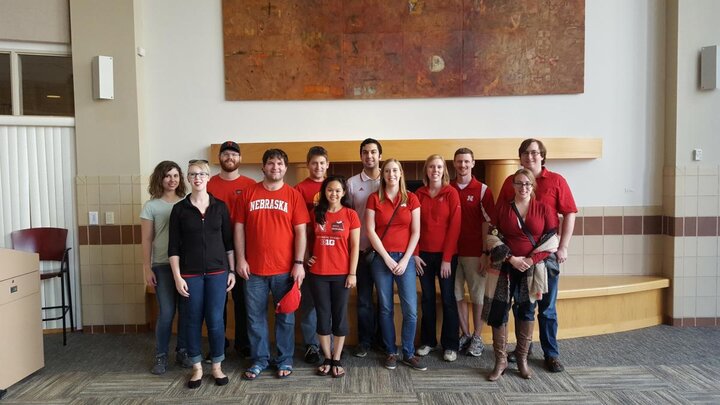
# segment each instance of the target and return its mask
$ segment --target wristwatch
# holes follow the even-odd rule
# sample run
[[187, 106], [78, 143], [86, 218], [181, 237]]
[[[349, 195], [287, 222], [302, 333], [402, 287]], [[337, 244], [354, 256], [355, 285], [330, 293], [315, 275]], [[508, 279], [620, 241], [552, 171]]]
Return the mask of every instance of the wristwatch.
[[304, 264], [302, 260], [294, 260], [293, 262], [294, 264], [298, 264], [300, 265]]

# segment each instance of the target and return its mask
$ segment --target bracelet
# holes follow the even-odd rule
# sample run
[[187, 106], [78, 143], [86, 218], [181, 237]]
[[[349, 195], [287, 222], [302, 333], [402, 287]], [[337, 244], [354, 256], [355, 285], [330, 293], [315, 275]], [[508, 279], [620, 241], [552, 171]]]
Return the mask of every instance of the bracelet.
[[348, 274], [348, 276], [356, 276], [356, 274]]
[[293, 263], [296, 264], [301, 265], [305, 263], [301, 260], [294, 260]]

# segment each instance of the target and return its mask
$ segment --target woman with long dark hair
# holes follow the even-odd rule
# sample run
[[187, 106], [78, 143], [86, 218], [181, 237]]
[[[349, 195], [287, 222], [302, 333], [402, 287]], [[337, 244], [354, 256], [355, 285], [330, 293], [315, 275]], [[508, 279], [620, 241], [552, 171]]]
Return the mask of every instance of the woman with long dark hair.
[[[167, 254], [170, 214], [173, 206], [185, 196], [186, 187], [181, 168], [173, 161], [163, 161], [158, 163], [149, 179], [148, 192], [152, 198], [144, 204], [140, 214], [141, 222], [141, 240], [143, 255], [143, 271], [146, 284], [154, 287], [158, 306], [158, 316], [155, 327], [156, 341], [155, 362], [151, 374], [165, 374], [168, 364], [168, 353], [173, 321], [177, 307], [180, 314], [180, 304]], [[178, 330], [176, 348], [176, 363], [187, 368], [191, 366], [188, 359], [186, 336], [184, 332], [184, 318], [181, 314], [178, 318]]]
[[347, 306], [350, 289], [356, 286], [356, 270], [359, 253], [360, 221], [356, 212], [350, 208], [345, 180], [343, 176], [329, 176], [322, 183], [319, 201], [312, 216], [313, 220], [308, 230], [309, 236], [307, 265], [310, 273], [309, 279], [310, 287], [317, 313], [317, 330], [320, 344], [325, 360], [317, 371], [317, 375], [326, 376], [330, 374], [335, 378], [344, 377], [345, 370], [341, 362], [341, 356], [345, 338], [348, 332]]

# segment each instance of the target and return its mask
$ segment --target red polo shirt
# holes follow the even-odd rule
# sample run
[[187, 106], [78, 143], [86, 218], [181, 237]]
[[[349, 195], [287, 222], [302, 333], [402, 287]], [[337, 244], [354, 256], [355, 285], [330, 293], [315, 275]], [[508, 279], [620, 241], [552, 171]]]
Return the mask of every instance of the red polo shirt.
[[450, 185], [443, 186], [435, 197], [431, 197], [427, 186], [420, 187], [416, 192], [421, 208], [421, 228], [419, 246], [420, 251], [435, 253], [443, 253], [442, 260], [448, 262], [452, 261], [452, 256], [457, 252], [458, 238], [461, 226], [461, 212], [460, 199], [457, 191]]
[[[526, 257], [533, 249], [533, 245], [522, 229], [519, 223], [518, 218], [511, 206], [509, 202], [499, 202], [496, 209], [497, 218], [492, 221], [498, 228], [505, 238], [505, 243], [510, 249], [512, 256]], [[542, 236], [552, 230], [557, 231], [558, 225], [558, 216], [545, 204], [539, 203], [536, 198], [532, 198], [524, 221], [527, 229], [530, 232], [537, 243]], [[536, 263], [546, 258], [550, 254], [546, 252], [542, 252], [532, 256], [533, 262]]]
[[[459, 188], [455, 179], [450, 183], [458, 192], [460, 200], [462, 215], [460, 234], [458, 241], [458, 255], [469, 257], [480, 257], [482, 253], [484, 235], [482, 233], [482, 224], [489, 221], [495, 214], [495, 204], [492, 192], [488, 187], [473, 177], [468, 185], [463, 189]], [[487, 188], [483, 196], [482, 192], [483, 186]]]
[[[400, 205], [397, 212], [393, 218], [389, 228], [387, 232], [382, 239], [382, 243], [387, 252], [405, 252], [407, 249], [411, 232], [411, 212], [416, 209], [420, 208], [420, 204], [416, 195], [411, 192], [407, 192], [408, 198], [406, 203]], [[383, 202], [379, 201], [378, 193], [374, 193], [369, 196], [367, 203], [366, 209], [375, 211], [375, 231], [378, 237], [382, 237], [385, 230], [396, 206], [400, 204], [400, 196], [399, 192], [394, 201], [390, 201], [386, 194]]]
[[[538, 201], [546, 205], [556, 214], [558, 213], [564, 215], [578, 211], [571, 191], [565, 179], [559, 174], [550, 171], [543, 167], [540, 174], [536, 179], [537, 186], [534, 190], [535, 196]], [[512, 184], [514, 175], [511, 175], [506, 178], [501, 189], [498, 200], [498, 205], [511, 200], [515, 197], [515, 192]]]

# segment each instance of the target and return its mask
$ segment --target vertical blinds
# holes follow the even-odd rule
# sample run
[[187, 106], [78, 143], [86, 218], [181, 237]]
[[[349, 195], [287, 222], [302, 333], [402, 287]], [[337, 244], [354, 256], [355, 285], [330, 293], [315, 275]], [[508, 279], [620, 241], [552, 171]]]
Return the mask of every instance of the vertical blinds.
[[[80, 305], [78, 298], [78, 271], [74, 201], [75, 197], [74, 188], [75, 136], [73, 127], [34, 126], [22, 125], [0, 125], [0, 230], [2, 234], [0, 241], [0, 247], [11, 248], [10, 232], [21, 229], [40, 227], [56, 227], [69, 229], [67, 246], [74, 248], [70, 251], [70, 266], [73, 301], [76, 325], [82, 325], [79, 311]], [[58, 279], [41, 283], [42, 305], [60, 305], [60, 284]], [[46, 328], [61, 328], [61, 321], [52, 321], [44, 323]], [[41, 271], [49, 266], [41, 262]]]

